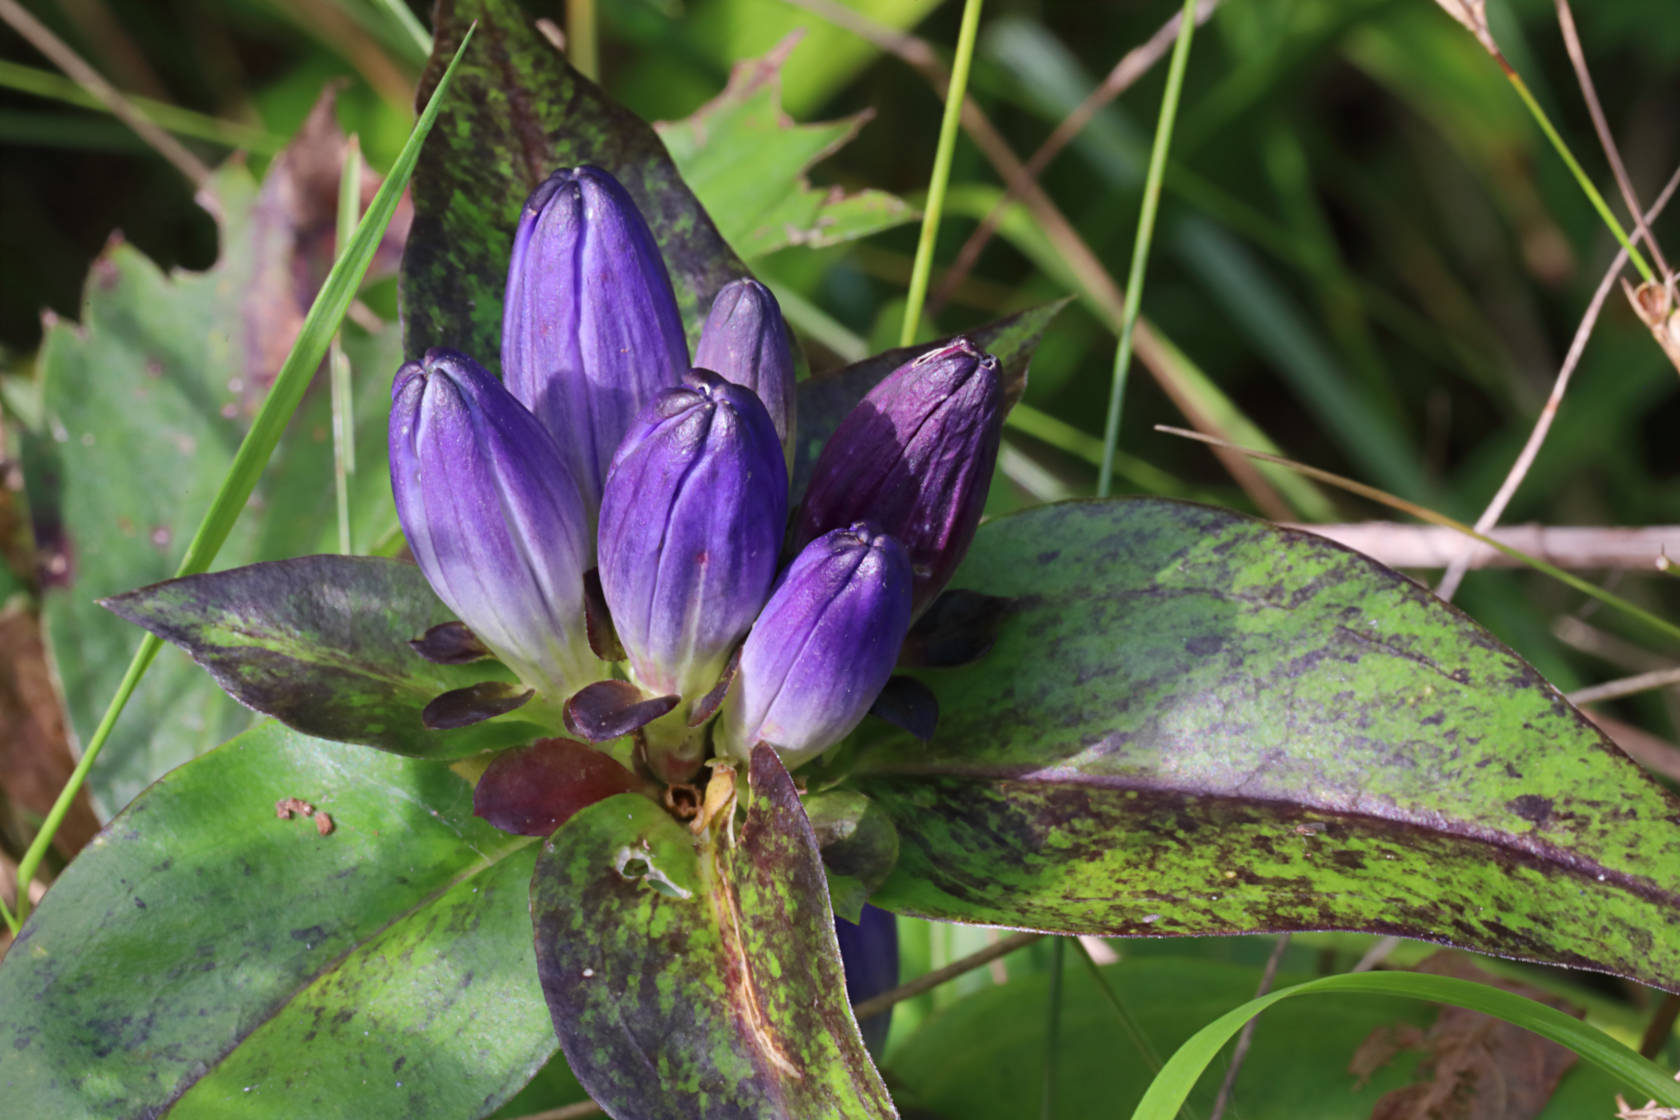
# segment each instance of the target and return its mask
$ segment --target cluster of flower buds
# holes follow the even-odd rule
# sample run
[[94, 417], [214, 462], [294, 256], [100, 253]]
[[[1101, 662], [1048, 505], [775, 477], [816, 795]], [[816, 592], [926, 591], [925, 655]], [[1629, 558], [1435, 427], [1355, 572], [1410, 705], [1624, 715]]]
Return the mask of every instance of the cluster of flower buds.
[[[745, 761], [758, 743], [770, 743], [791, 768], [823, 752], [858, 726], [890, 678], [910, 624], [947, 582], [976, 530], [996, 456], [1004, 408], [997, 362], [962, 339], [901, 366], [872, 390], [826, 445], [789, 535], [789, 473], [795, 431], [794, 356], [787, 328], [770, 290], [747, 278], [724, 287], [709, 310], [692, 367], [676, 299], [654, 236], [626, 189], [604, 171], [588, 167], [557, 172], [530, 196], [515, 236], [503, 320], [501, 381], [462, 354], [435, 349], [398, 372], [389, 435], [398, 519], [424, 575], [468, 629], [581, 738], [599, 740], [636, 732], [643, 771], [667, 782], [692, 781], [708, 754]], [[608, 661], [623, 656], [617, 680]]]

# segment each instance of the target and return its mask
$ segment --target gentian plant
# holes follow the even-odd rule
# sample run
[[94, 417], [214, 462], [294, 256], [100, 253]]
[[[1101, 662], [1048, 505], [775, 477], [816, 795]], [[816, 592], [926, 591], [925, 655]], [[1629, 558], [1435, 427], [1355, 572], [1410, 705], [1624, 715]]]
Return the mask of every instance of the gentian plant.
[[[1513, 652], [1411, 581], [1329, 541], [1210, 507], [1157, 500], [1065, 502], [981, 523], [1003, 424], [1054, 305], [801, 380], [804, 362], [768, 288], [747, 274], [652, 132], [569, 69], [509, 0], [466, 1], [439, 9], [436, 58], [450, 58], [473, 19], [480, 28], [419, 161], [402, 281], [407, 358], [390, 382], [388, 448], [394, 509], [411, 558], [318, 555], [197, 574], [114, 596], [106, 606], [190, 653], [231, 696], [273, 718], [170, 774], [134, 801], [53, 887], [0, 966], [0, 1006], [50, 1008], [42, 1023], [5, 1026], [0, 1085], [41, 1114], [489, 1116], [555, 1054], [614, 1118], [897, 1116], [871, 1055], [885, 1020], [856, 1021], [850, 1003], [894, 983], [892, 913], [1060, 933], [1150, 937], [1329, 929], [1388, 933], [1680, 988], [1680, 803], [1643, 775]], [[317, 828], [277, 831], [276, 808], [320, 813]], [[87, 980], [115, 967], [133, 978], [119, 993]]]

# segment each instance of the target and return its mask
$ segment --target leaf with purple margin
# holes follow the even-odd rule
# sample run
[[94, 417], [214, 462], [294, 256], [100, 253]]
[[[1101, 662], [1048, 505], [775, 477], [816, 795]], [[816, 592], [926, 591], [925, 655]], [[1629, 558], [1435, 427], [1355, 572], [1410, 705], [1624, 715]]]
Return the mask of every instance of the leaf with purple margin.
[[760, 747], [752, 760], [752, 793], [736, 846], [729, 846], [720, 823], [698, 838], [651, 800], [629, 793], [599, 803], [573, 816], [545, 845], [532, 880], [532, 911], [539, 973], [562, 1045], [579, 1080], [610, 1115], [645, 1120], [836, 1117], [877, 1118], [895, 1115], [846, 1002], [834, 928], [815, 840], [791, 780], [773, 751]]
[[[0, 967], [0, 1073], [7, 1116], [163, 1118], [356, 1116], [359, 1120], [484, 1117], [513, 1095], [556, 1049], [533, 969], [526, 888], [538, 845], [473, 820], [470, 784], [445, 766], [314, 740], [264, 720], [255, 729], [166, 775], [117, 816], [52, 886]], [[332, 817], [326, 836], [310, 820], [277, 818], [275, 803], [297, 797]]]
[[624, 184], [649, 222], [665, 258], [692, 346], [715, 291], [747, 272], [681, 178], [654, 130], [572, 69], [515, 0], [440, 0], [435, 13], [433, 54], [416, 96], [423, 105], [471, 23], [478, 22], [473, 47], [458, 67], [436, 125], [425, 144], [413, 180], [414, 218], [402, 266], [406, 351], [414, 358], [432, 345], [460, 349], [494, 371], [499, 368], [501, 313], [507, 265], [519, 212], [529, 192], [558, 167], [591, 164], [611, 172]]
[[[891, 350], [839, 369], [821, 374], [799, 383], [797, 403], [798, 426], [791, 470], [791, 496], [795, 505], [803, 495], [819, 453], [838, 425], [877, 383], [913, 357], [947, 345], [949, 338]], [[963, 334], [979, 348], [999, 358], [1007, 405], [1012, 407], [1025, 389], [1028, 362], [1045, 328], [1071, 300], [1061, 299], [1010, 315]]]
[[492, 720], [450, 730], [431, 730], [421, 713], [439, 695], [494, 679], [507, 680], [507, 670], [492, 662], [446, 666], [425, 660], [409, 642], [452, 617], [415, 566], [390, 559], [323, 555], [270, 562], [163, 582], [103, 600], [108, 609], [187, 651], [235, 700], [319, 738], [367, 744], [400, 754], [439, 759], [458, 758], [539, 738], [544, 730], [518, 718]]
[[1620, 753], [1528, 665], [1462, 614], [1378, 562], [1314, 536], [1194, 504], [1139, 500], [1062, 503], [983, 525], [955, 584], [1014, 599], [991, 653], [970, 667], [923, 674], [941, 701], [942, 722], [931, 744], [884, 739], [861, 754], [853, 784], [891, 814], [901, 834], [899, 865], [873, 902], [895, 910], [935, 918], [1083, 933], [1162, 936], [1318, 929], [1361, 930], [1419, 938], [1506, 956], [1612, 973], [1680, 991], [1680, 803]]

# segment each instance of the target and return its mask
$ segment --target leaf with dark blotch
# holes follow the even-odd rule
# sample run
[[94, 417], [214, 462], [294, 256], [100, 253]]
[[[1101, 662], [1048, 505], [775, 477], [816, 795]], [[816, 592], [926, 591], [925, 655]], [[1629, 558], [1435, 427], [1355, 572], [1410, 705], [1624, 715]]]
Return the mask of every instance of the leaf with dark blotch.
[[[166, 776], [133, 801], [56, 881], [0, 965], [0, 1047], [6, 1115], [39, 1117], [354, 1116], [361, 1120], [486, 1116], [514, 1093], [556, 1049], [530, 951], [527, 885], [537, 846], [472, 819], [469, 785], [447, 767], [314, 740], [267, 722]], [[278, 820], [274, 804], [291, 796], [306, 801], [335, 822], [328, 836], [307, 819]]]
[[899, 864], [875, 902], [921, 916], [1080, 933], [1178, 935], [1345, 928], [1415, 937], [1507, 956], [1605, 971], [1680, 991], [1680, 941], [1668, 935], [1680, 913], [1680, 804], [1617, 750], [1528, 665], [1459, 612], [1377, 562], [1319, 538], [1209, 508], [1156, 500], [1060, 503], [983, 525], [956, 584], [1017, 599], [989, 656], [969, 667], [926, 677], [941, 702], [941, 728], [926, 746], [897, 735], [865, 750], [853, 782], [894, 817], [901, 842]]
[[439, 695], [425, 705], [421, 714], [421, 721], [430, 730], [451, 730], [471, 726], [516, 710], [528, 702], [534, 695], [534, 690], [517, 683], [502, 681], [484, 681]]
[[910, 629], [900, 653], [899, 665], [908, 668], [951, 668], [967, 664], [980, 658], [992, 647], [999, 624], [1009, 605], [1009, 599], [979, 593], [968, 589], [951, 589], [940, 594]]
[[649, 697], [629, 681], [603, 680], [591, 684], [578, 691], [565, 704], [563, 717], [568, 732], [588, 742], [606, 742], [632, 733], [671, 711], [681, 699], [675, 695]]
[[448, 665], [466, 664], [490, 657], [490, 652], [464, 624], [456, 619], [430, 628], [419, 638], [410, 640], [409, 646], [423, 658], [434, 663]]
[[413, 180], [414, 220], [402, 266], [406, 348], [412, 359], [433, 345], [463, 350], [492, 370], [499, 369], [501, 318], [507, 266], [519, 213], [529, 193], [556, 168], [589, 164], [608, 170], [624, 184], [651, 226], [663, 254], [692, 345], [717, 290], [747, 272], [681, 178], [653, 129], [571, 68], [516, 0], [440, 0], [434, 15], [434, 51], [416, 97], [424, 104], [471, 23], [478, 23], [472, 47], [458, 67], [436, 125], [425, 144]]
[[939, 709], [937, 699], [927, 686], [915, 678], [904, 676], [891, 677], [870, 710], [870, 714], [903, 730], [924, 742], [932, 738], [937, 728]]
[[412, 636], [450, 619], [450, 611], [436, 597], [417, 568], [391, 559], [323, 555], [276, 561], [163, 582], [103, 600], [108, 609], [188, 651], [234, 699], [312, 736], [366, 744], [417, 757], [456, 758], [537, 738], [543, 730], [527, 722], [503, 720], [451, 731], [432, 730], [423, 722], [422, 713], [441, 693], [481, 685], [490, 665], [440, 666], [417, 655], [409, 645]]
[[474, 790], [474, 814], [507, 833], [545, 837], [576, 812], [608, 797], [637, 790], [642, 784], [630, 771], [602, 751], [569, 739], [549, 738], [499, 754], [480, 778]]
[[591, 567], [584, 575], [584, 599], [586, 634], [593, 653], [602, 661], [612, 662], [624, 660], [626, 655], [616, 634], [609, 607], [605, 599], [598, 567]]
[[734, 848], [720, 825], [697, 837], [648, 799], [626, 794], [577, 813], [545, 844], [532, 881], [531, 901], [539, 974], [562, 1045], [580, 1082], [611, 1116], [650, 1120], [892, 1117], [896, 1113], [865, 1051], [847, 1000], [816, 842], [791, 780], [771, 749], [754, 752], [750, 801]]
[[[802, 497], [819, 453], [842, 419], [887, 375], [918, 355], [947, 345], [950, 338], [909, 347], [894, 349], [837, 370], [820, 374], [799, 384], [797, 403], [798, 427], [791, 470], [791, 499], [795, 506]], [[1005, 317], [963, 334], [976, 346], [998, 358], [1007, 402], [1011, 407], [1024, 391], [1029, 358], [1045, 328], [1070, 300], [1062, 299]]]
[[685, 179], [717, 221], [721, 230], [738, 252], [753, 259], [792, 245], [831, 246], [914, 220], [917, 213], [897, 197], [874, 189], [849, 194], [839, 188], [813, 188], [804, 175], [808, 168], [850, 142], [874, 113], [870, 109], [837, 121], [796, 125], [781, 108], [781, 72], [800, 35], [789, 35], [766, 56], [736, 63], [724, 91], [684, 120], [655, 126]]

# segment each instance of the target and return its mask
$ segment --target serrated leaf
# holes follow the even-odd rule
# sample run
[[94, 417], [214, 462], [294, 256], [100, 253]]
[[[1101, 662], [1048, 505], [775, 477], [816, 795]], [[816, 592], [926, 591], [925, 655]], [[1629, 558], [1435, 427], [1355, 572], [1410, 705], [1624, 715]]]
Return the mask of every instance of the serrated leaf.
[[698, 838], [651, 800], [632, 793], [613, 797], [576, 814], [545, 844], [532, 881], [531, 903], [539, 972], [562, 1045], [580, 1082], [610, 1115], [626, 1120], [896, 1116], [866, 1052], [848, 1006], [820, 857], [791, 780], [771, 749], [760, 747], [753, 756], [751, 801], [735, 847], [723, 840], [721, 822]]
[[[525, 888], [536, 845], [472, 820], [470, 784], [445, 767], [310, 739], [267, 721], [234, 741], [167, 775], [118, 816], [57, 881], [0, 964], [0, 1006], [28, 1011], [0, 1016], [0, 1080], [8, 1111], [19, 1115], [124, 1117], [331, 1116], [456, 1119], [486, 1115], [519, 1088], [554, 1050], [553, 1034], [534, 979]], [[279, 819], [275, 802], [296, 797], [331, 819], [330, 831], [307, 819]]]
[[[240, 165], [229, 165], [213, 181], [221, 212], [222, 255], [210, 272], [165, 274], [133, 247], [115, 242], [93, 263], [79, 325], [57, 321], [48, 328], [41, 353], [42, 425], [23, 440], [24, 479], [44, 576], [42, 620], [74, 740], [85, 743], [123, 675], [138, 637], [132, 627], [97, 607], [96, 599], [173, 575], [206, 502], [227, 472], [247, 423], [256, 380], [274, 375], [254, 360], [272, 329], [243, 306], [257, 273], [287, 266], [258, 248], [274, 234], [255, 213], [256, 185]], [[88, 780], [96, 807], [107, 816], [166, 770], [220, 743], [249, 724], [249, 717], [184, 658], [166, 654], [142, 683]], [[329, 541], [333, 504], [329, 403], [324, 392], [306, 400], [223, 551], [223, 562], [242, 563], [318, 549]], [[346, 330], [347, 351], [357, 373], [358, 443], [370, 449], [352, 486], [352, 508], [363, 546], [394, 523], [383, 453], [388, 380], [398, 355], [394, 327], [382, 335]]]
[[917, 213], [897, 197], [875, 189], [855, 192], [813, 187], [804, 175], [810, 167], [847, 144], [874, 114], [870, 109], [836, 121], [796, 126], [781, 108], [781, 71], [800, 38], [793, 34], [764, 57], [736, 63], [724, 91], [685, 120], [655, 125], [684, 179], [713, 216], [726, 240], [745, 257], [754, 258], [795, 244], [822, 248], [912, 221]]
[[163, 582], [103, 600], [111, 611], [187, 651], [235, 700], [309, 735], [367, 745], [415, 757], [452, 759], [531, 740], [544, 734], [544, 728], [515, 717], [432, 731], [421, 715], [438, 695], [509, 676], [493, 662], [445, 665], [426, 660], [410, 646], [410, 640], [453, 618], [415, 566], [384, 558], [320, 555], [281, 560]]
[[[894, 349], [799, 383], [797, 405], [798, 427], [791, 471], [791, 494], [795, 505], [802, 496], [821, 450], [841, 421], [875, 385], [900, 366], [919, 355], [948, 344], [949, 338], [910, 347]], [[979, 348], [996, 356], [1002, 365], [1001, 375], [1007, 402], [1012, 407], [1025, 389], [1028, 363], [1041, 335], [1052, 319], [1071, 301], [1062, 299], [1004, 317], [963, 334]]]
[[984, 525], [954, 584], [1015, 599], [992, 651], [970, 668], [926, 674], [944, 713], [933, 742], [883, 741], [862, 755], [855, 784], [890, 813], [900, 829], [900, 862], [874, 902], [929, 917], [1086, 933], [1177, 935], [1339, 928], [1397, 934], [1518, 958], [1605, 971], [1679, 991], [1680, 804], [1605, 739], [1527, 664], [1456, 610], [1377, 562], [1318, 538], [1202, 506], [1139, 500], [1056, 504]]
[[624, 184], [651, 226], [664, 257], [693, 347], [715, 291], [747, 272], [687, 187], [654, 130], [572, 69], [515, 0], [440, 0], [434, 17], [434, 51], [417, 97], [423, 104], [470, 24], [477, 22], [473, 51], [460, 62], [436, 127], [425, 144], [413, 183], [415, 216], [402, 265], [406, 348], [412, 358], [432, 346], [447, 346], [467, 353], [491, 370], [499, 370], [501, 319], [507, 266], [519, 212], [530, 191], [557, 168], [591, 163], [612, 173]]

